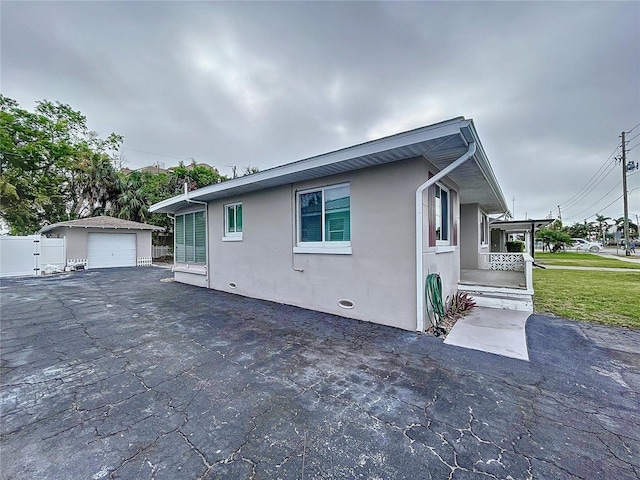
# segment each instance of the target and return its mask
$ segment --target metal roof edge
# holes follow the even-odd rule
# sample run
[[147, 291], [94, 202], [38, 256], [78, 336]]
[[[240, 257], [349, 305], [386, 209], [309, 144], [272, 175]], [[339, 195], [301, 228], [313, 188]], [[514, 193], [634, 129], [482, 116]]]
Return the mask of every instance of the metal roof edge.
[[120, 229], [139, 230], [143, 231], [147, 230], [156, 231], [161, 231], [165, 230], [164, 227], [148, 224], [144, 227], [120, 226], [108, 226], [86, 225], [79, 224], [73, 225], [65, 224], [68, 222], [59, 222], [41, 228], [38, 232], [39, 234], [46, 233], [57, 228], [90, 228], [113, 229], [115, 230]]
[[475, 157], [478, 165], [501, 205], [504, 212], [509, 210], [507, 202], [486, 154], [481, 142], [473, 121], [473, 119], [466, 120], [466, 125], [461, 126], [461, 131], [466, 140], [476, 142], [476, 152]]
[[[440, 130], [444, 130], [439, 134], [430, 138], [436, 138], [460, 132], [462, 127], [470, 122], [461, 116], [426, 126], [380, 138], [282, 165], [249, 175], [208, 186], [189, 192], [188, 199], [195, 200], [214, 192], [218, 192], [256, 183], [320, 166], [339, 162], [348, 159], [383, 151], [429, 139], [430, 135]], [[148, 210], [153, 213], [168, 208], [185, 200], [185, 194], [180, 194], [152, 205]]]

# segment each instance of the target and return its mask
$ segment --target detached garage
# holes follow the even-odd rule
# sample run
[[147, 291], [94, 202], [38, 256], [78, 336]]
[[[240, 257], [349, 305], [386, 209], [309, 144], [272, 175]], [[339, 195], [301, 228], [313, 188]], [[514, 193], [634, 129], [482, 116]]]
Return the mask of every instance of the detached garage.
[[152, 261], [152, 234], [153, 230], [162, 231], [162, 227], [105, 216], [99, 216], [57, 223], [43, 228], [39, 232], [51, 238], [66, 238], [66, 250], [67, 266], [83, 265], [87, 268], [103, 268], [133, 266], [150, 266]]

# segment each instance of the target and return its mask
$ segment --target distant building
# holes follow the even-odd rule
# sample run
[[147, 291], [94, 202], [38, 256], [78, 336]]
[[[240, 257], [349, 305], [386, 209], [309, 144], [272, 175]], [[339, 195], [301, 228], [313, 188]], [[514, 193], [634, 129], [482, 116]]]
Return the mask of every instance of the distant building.
[[[131, 169], [127, 167], [125, 167], [120, 170], [123, 174], [128, 175], [135, 171], [146, 173], [158, 174], [159, 173], [167, 173], [172, 171], [177, 167], [173, 167], [165, 168], [164, 162], [157, 162], [154, 164], [135, 169]], [[187, 170], [193, 170], [195, 166], [202, 167], [215, 172], [219, 172], [216, 168], [208, 164], [204, 163], [197, 163], [193, 162], [183, 167]]]

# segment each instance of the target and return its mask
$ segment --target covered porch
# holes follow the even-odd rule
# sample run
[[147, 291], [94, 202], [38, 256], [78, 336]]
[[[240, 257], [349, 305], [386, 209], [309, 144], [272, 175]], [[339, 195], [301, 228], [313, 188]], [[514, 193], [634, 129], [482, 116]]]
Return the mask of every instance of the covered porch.
[[461, 271], [459, 285], [481, 285], [491, 287], [522, 289], [526, 289], [526, 279], [524, 271], [512, 271], [474, 270], [466, 269]]
[[533, 277], [532, 273], [533, 259], [528, 253], [496, 253], [480, 253], [478, 260], [479, 269], [461, 269], [458, 290], [466, 293], [473, 297], [478, 306], [533, 312]]
[[494, 220], [490, 222], [491, 252], [506, 252], [506, 243], [511, 235], [524, 235], [525, 251], [535, 258], [534, 246], [535, 242], [535, 233], [539, 230], [553, 223], [554, 219], [528, 219], [524, 220]]

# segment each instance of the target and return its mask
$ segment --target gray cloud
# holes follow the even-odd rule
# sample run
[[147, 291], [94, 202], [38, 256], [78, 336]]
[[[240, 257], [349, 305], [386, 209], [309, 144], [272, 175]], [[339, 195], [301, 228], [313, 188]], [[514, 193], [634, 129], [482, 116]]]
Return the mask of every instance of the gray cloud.
[[[211, 163], [225, 171], [225, 165], [254, 165], [265, 168], [460, 115], [474, 120], [507, 199], [515, 198], [515, 215], [543, 216], [576, 194], [611, 154], [621, 131], [640, 123], [640, 4], [633, 2], [411, 2], [320, 2], [314, 3], [290, 2], [5, 2], [0, 3], [2, 28], [2, 92], [29, 109], [42, 98], [68, 103], [88, 116], [90, 126], [104, 136], [113, 130], [125, 136], [125, 147]], [[619, 169], [566, 212], [575, 221], [592, 215], [620, 195], [615, 189], [598, 204], [597, 200], [621, 181]], [[174, 159], [125, 150], [130, 166], [137, 167], [157, 161], [173, 164]], [[640, 189], [631, 196], [630, 211], [640, 213]], [[621, 199], [602, 213], [618, 217], [622, 211]], [[640, 185], [640, 175], [630, 177], [630, 189]], [[640, 160], [640, 146], [629, 153], [631, 159]]]

